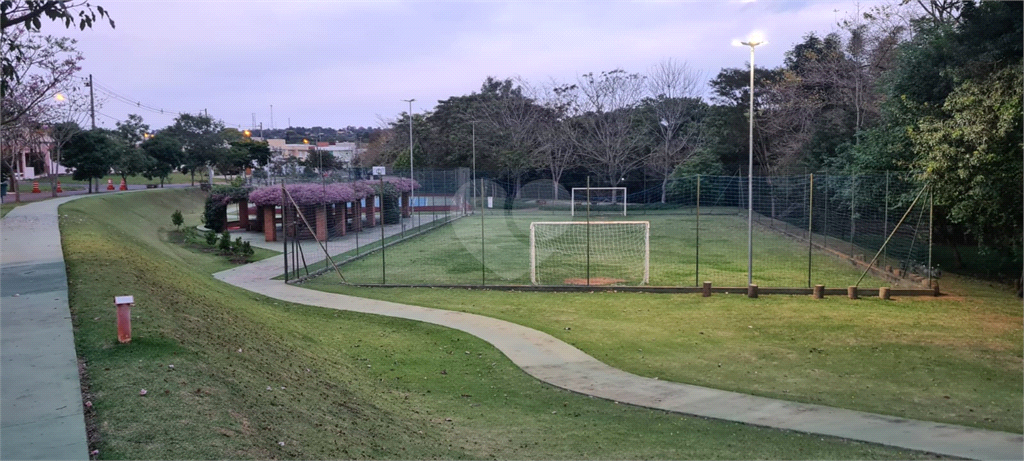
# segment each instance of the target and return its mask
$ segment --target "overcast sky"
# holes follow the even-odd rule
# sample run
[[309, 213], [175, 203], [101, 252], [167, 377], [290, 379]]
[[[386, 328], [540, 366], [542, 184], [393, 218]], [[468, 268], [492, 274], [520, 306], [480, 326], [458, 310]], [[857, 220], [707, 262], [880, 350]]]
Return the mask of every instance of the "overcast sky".
[[[204, 110], [232, 127], [249, 128], [253, 123], [282, 128], [289, 126], [377, 126], [409, 109], [404, 99], [414, 98], [413, 112], [432, 111], [437, 101], [478, 91], [485, 77], [522, 77], [535, 84], [549, 81], [574, 82], [580, 74], [617, 69], [643, 73], [665, 58], [684, 63], [711, 79], [724, 67], [749, 67], [749, 48], [730, 45], [757, 30], [770, 42], [756, 50], [756, 65], [771, 67], [781, 65], [785, 52], [810, 31], [823, 35], [837, 30], [836, 22], [857, 12], [855, 0], [811, 1], [590, 1], [453, 2], [439, 1], [203, 1], [97, 0], [115, 19], [116, 29], [103, 24], [82, 32], [62, 30], [56, 23], [44, 28], [47, 33], [72, 35], [85, 56], [82, 75], [92, 74], [103, 105], [96, 124], [109, 128], [130, 113], [138, 113], [155, 129], [171, 124], [178, 112], [198, 113]], [[861, 12], [878, 3], [866, 0], [860, 2]], [[143, 107], [130, 105], [121, 99], [134, 101]], [[164, 109], [164, 115], [145, 108]]]

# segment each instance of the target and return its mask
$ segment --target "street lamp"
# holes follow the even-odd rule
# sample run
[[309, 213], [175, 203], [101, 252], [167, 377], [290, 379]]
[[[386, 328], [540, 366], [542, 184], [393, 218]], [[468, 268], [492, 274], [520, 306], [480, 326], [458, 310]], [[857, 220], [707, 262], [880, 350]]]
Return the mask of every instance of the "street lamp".
[[415, 209], [414, 205], [415, 201], [415, 194], [413, 160], [413, 136], [412, 103], [415, 99], [404, 100], [409, 103], [409, 131], [410, 153], [410, 179], [412, 182], [410, 185], [410, 217], [415, 216]]
[[753, 134], [754, 112], [754, 63], [755, 47], [768, 43], [763, 38], [756, 36], [744, 41], [734, 41], [732, 45], [737, 46], [741, 45], [750, 47], [750, 87], [749, 110], [748, 114], [749, 118], [749, 153], [748, 176], [748, 288], [752, 283], [752, 184], [753, 162]]

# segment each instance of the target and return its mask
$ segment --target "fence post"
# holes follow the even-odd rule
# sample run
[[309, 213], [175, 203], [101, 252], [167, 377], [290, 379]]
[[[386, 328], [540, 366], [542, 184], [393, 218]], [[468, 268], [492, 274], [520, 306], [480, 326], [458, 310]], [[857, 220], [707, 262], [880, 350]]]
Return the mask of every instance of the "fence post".
[[[386, 285], [386, 270], [385, 247], [384, 243], [385, 237], [385, 231], [384, 214], [385, 216], [384, 206], [385, 202], [384, 197], [384, 176], [380, 174], [380, 200], [381, 220], [380, 224], [381, 236], [380, 243], [381, 241], [382, 269], [382, 285]], [[372, 202], [368, 204], [371, 211], [373, 208], [373, 204]]]
[[[485, 225], [484, 215], [486, 207], [481, 203], [480, 209], [481, 223], [481, 275], [482, 279], [481, 286], [485, 286], [486, 284], [485, 246], [485, 233], [484, 229]], [[484, 179], [480, 178], [481, 200], [483, 200], [484, 192]]]
[[809, 176], [808, 207], [808, 287], [811, 287], [812, 273], [812, 258], [813, 236], [813, 199], [814, 177], [813, 172]]
[[933, 215], [934, 213], [933, 192], [929, 186], [929, 227], [928, 264], [927, 268], [928, 276], [928, 287], [932, 289], [932, 274], [933, 270], [932, 266], [933, 262], [932, 259], [933, 253]]
[[[695, 284], [700, 284], [699, 270], [700, 236], [700, 197], [701, 175], [696, 176], [697, 180], [696, 197], [696, 221], [695, 240], [696, 238], [695, 247]], [[710, 296], [710, 287], [708, 282], [707, 292], [706, 296]]]

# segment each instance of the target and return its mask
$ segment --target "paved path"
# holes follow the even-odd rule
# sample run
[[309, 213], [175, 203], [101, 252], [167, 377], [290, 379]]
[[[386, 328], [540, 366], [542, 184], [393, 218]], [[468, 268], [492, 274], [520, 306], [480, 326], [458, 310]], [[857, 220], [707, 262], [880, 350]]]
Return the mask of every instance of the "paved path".
[[88, 450], [72, 324], [68, 302], [67, 282], [56, 210], [60, 204], [80, 197], [70, 196], [23, 205], [14, 209], [0, 221], [0, 380], [0, 459], [88, 459]]
[[817, 405], [790, 402], [658, 380], [634, 375], [611, 367], [550, 335], [509, 322], [473, 314], [420, 307], [309, 290], [269, 279], [280, 274], [283, 262], [280, 256], [214, 274], [218, 279], [247, 290], [278, 299], [302, 304], [417, 320], [460, 330], [481, 338], [495, 346], [526, 372], [540, 380], [571, 391], [640, 406], [711, 418], [863, 441], [957, 457], [992, 460], [1024, 460], [1024, 439], [1023, 435], [938, 423], [913, 420]]
[[[58, 206], [78, 198], [122, 192], [104, 190], [88, 196], [85, 190], [65, 192], [53, 199], [49, 192], [38, 194], [22, 194], [23, 204], [10, 211], [0, 222], [0, 354], [0, 459], [89, 459], [79, 376], [68, 297], [67, 281], [58, 223]], [[130, 190], [144, 190], [146, 186], [131, 186]], [[8, 194], [3, 201], [14, 201], [13, 194]]]

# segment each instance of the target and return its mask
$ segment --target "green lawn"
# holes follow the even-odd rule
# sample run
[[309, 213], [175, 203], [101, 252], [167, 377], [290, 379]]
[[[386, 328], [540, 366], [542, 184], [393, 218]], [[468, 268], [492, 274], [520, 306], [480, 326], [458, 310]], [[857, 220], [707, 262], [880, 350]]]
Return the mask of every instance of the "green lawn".
[[815, 301], [808, 296], [771, 295], [753, 299], [735, 295], [717, 295], [705, 299], [696, 294], [574, 293], [505, 292], [457, 289], [360, 288], [340, 285], [332, 273], [303, 284], [309, 288], [416, 305], [488, 315], [541, 330], [567, 342], [610, 365], [645, 376], [789, 400], [807, 402], [932, 421], [940, 421], [1021, 433], [1022, 429], [1022, 322], [1020, 302], [1009, 290], [989, 288], [983, 283], [948, 277], [943, 280], [951, 294], [942, 297], [901, 298], [890, 301], [868, 298], [852, 301], [838, 296]]
[[[478, 217], [464, 217], [450, 225], [386, 250], [384, 265], [387, 283], [398, 284], [470, 285], [487, 284], [530, 284], [530, 223], [538, 221], [558, 221], [572, 219], [558, 214], [519, 211], [513, 214], [490, 213], [482, 220]], [[697, 221], [693, 215], [651, 213], [640, 217], [601, 217], [602, 220], [637, 220], [650, 222], [650, 286], [697, 286], [704, 281], [710, 281], [716, 286], [746, 287], [747, 281], [747, 224], [745, 218], [734, 215], [710, 215], [700, 217], [700, 235], [696, 233]], [[808, 287], [808, 248], [807, 243], [758, 227], [754, 235], [754, 283], [764, 287]], [[830, 287], [845, 287], [856, 284], [863, 271], [848, 261], [815, 250], [811, 255], [811, 284], [823, 284]], [[353, 283], [374, 284], [382, 281], [382, 262], [379, 255], [344, 265], [343, 271], [347, 280]], [[553, 257], [543, 263], [549, 268], [554, 260], [563, 268], [556, 277], [540, 280], [544, 284], [560, 285], [572, 277], [586, 279], [585, 252], [576, 251], [573, 277], [563, 259]], [[865, 289], [892, 285], [869, 275], [859, 285]], [[592, 252], [596, 261], [598, 252], [617, 250], [614, 243], [602, 247], [593, 236]], [[622, 276], [627, 285], [636, 285], [640, 277]], [[590, 276], [604, 275], [594, 261]], [[636, 257], [634, 272], [642, 270], [642, 257]]]
[[[61, 223], [77, 349], [85, 368], [91, 409], [85, 413], [94, 434], [92, 445], [103, 459], [326, 458], [681, 459], [691, 458], [740, 459], [763, 458], [788, 459], [917, 459], [920, 454], [841, 440], [707, 420], [620, 405], [552, 388], [524, 374], [491, 346], [464, 333], [416, 322], [282, 303], [217, 282], [209, 275], [230, 266], [223, 258], [173, 244], [169, 214], [180, 208], [188, 225], [197, 225], [204, 195], [198, 190], [160, 190], [82, 199], [61, 206]], [[133, 341], [126, 345], [117, 344], [112, 296], [134, 294]]]

